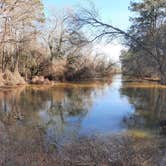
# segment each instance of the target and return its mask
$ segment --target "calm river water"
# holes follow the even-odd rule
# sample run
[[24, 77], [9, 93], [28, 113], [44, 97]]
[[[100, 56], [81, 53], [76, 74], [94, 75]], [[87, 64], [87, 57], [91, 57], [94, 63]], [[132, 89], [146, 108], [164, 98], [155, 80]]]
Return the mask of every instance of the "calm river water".
[[84, 136], [121, 134], [133, 130], [137, 130], [146, 132], [150, 132], [155, 134], [159, 134], [159, 127], [158, 125], [160, 120], [166, 119], [166, 88], [150, 83], [127, 82], [121, 75], [115, 75], [111, 81], [102, 82], [67, 84], [59, 84], [53, 87], [35, 86], [25, 87], [9, 90], [0, 90], [0, 138], [6, 140], [11, 140], [19, 144], [29, 145], [41, 142], [40, 143], [46, 147], [56, 143], [56, 144], [77, 139]]

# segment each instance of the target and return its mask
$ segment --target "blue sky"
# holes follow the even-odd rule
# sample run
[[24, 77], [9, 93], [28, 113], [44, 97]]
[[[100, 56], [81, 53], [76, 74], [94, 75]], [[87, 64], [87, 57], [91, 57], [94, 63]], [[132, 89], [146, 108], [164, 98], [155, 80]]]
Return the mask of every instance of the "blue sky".
[[[104, 20], [108, 22], [123, 29], [127, 29], [129, 26], [130, 25], [129, 20], [129, 16], [131, 16], [131, 14], [128, 8], [129, 5], [131, 0], [93, 0], [93, 2], [97, 8], [97, 10], [98, 8], [103, 19]], [[86, 0], [42, 0], [44, 4], [46, 10], [50, 10], [50, 8], [54, 7], [57, 9], [65, 8], [67, 7], [74, 8], [79, 4], [84, 4], [82, 5], [86, 6], [87, 2]]]

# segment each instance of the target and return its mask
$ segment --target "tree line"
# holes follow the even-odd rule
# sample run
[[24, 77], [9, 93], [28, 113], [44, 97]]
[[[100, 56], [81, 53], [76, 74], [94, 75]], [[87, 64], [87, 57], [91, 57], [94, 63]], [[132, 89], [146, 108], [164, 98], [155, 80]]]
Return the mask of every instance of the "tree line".
[[125, 37], [125, 44], [130, 48], [126, 51], [123, 51], [121, 55], [122, 67], [124, 74], [133, 75], [139, 77], [146, 77], [144, 76], [153, 77], [159, 77], [161, 84], [166, 84], [166, 4], [165, 0], [143, 0], [140, 2], [132, 2], [130, 6], [130, 10], [135, 13], [134, 17], [130, 18], [131, 22], [131, 26], [128, 32], [137, 42], [133, 42], [133, 39], [129, 37]]
[[111, 24], [104, 22], [93, 4], [86, 8], [80, 7], [77, 9], [66, 9], [54, 12], [45, 16], [44, 6], [40, 0], [0, 0], [0, 63], [1, 75], [7, 71], [9, 76], [9, 71], [13, 73], [21, 74], [26, 80], [31, 79], [33, 76], [40, 75], [50, 80], [60, 80], [62, 81], [69, 80], [69, 81], [109, 76], [114, 72], [115, 64], [111, 60], [100, 54], [94, 54], [94, 47], [95, 43], [101, 40], [108, 43], [115, 39], [119, 38], [122, 39], [122, 43], [127, 46], [128, 49], [122, 52], [121, 56], [122, 70], [124, 74], [142, 77], [147, 76], [158, 76], [162, 84], [166, 84], [166, 57], [165, 53], [166, 35], [166, 5], [165, 0], [143, 0], [140, 2], [131, 2], [130, 10], [136, 13], [131, 19], [131, 26], [127, 32]]
[[0, 0], [0, 65], [1, 75], [7, 71], [8, 73], [5, 77], [9, 76], [9, 70], [11, 73], [15, 72], [19, 73], [26, 79], [30, 79], [36, 75], [41, 75], [51, 80], [74, 80], [87, 79], [97, 77], [101, 77], [109, 75], [112, 73], [114, 64], [102, 55], [94, 54], [93, 45], [92, 43], [88, 41], [86, 34], [81, 30], [74, 27], [73, 23], [75, 12], [71, 9], [66, 9], [49, 14], [46, 18], [44, 8], [41, 0]]
[[115, 26], [102, 20], [99, 13], [93, 5], [89, 8], [83, 8], [78, 11], [75, 16], [76, 27], [82, 29], [93, 29], [93, 33], [91, 35], [90, 41], [104, 40], [108, 43], [115, 39], [120, 39], [122, 44], [126, 46], [127, 50], [123, 50], [120, 58], [122, 65], [122, 70], [123, 74], [140, 77], [145, 77], [145, 76], [157, 78], [159, 79], [161, 84], [166, 84], [166, 5], [165, 0], [142, 0], [139, 2], [132, 1], [129, 7], [130, 11], [134, 13], [134, 16], [130, 18], [131, 24], [130, 28], [126, 31]]

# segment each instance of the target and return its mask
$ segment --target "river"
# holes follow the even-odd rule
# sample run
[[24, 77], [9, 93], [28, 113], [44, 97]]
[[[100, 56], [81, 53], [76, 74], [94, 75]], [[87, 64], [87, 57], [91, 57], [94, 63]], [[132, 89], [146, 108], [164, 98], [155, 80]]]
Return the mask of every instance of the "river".
[[13, 146], [22, 145], [24, 149], [28, 146], [36, 147], [39, 145], [47, 149], [53, 145], [58, 145], [85, 137], [98, 136], [117, 135], [135, 131], [156, 135], [160, 135], [161, 131], [159, 127], [159, 122], [162, 120], [166, 120], [166, 87], [160, 86], [154, 83], [142, 82], [130, 82], [120, 75], [115, 75], [112, 80], [99, 82], [100, 81], [93, 82], [58, 84], [52, 87], [42, 86], [30, 86], [13, 89], [0, 90], [0, 136], [1, 142], [9, 141]]

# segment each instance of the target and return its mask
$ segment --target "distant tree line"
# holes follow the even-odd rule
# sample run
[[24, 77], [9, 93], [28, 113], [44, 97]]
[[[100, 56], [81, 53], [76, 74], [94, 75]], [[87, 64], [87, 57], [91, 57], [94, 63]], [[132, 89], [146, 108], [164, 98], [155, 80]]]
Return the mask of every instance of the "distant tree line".
[[129, 49], [122, 51], [121, 59], [122, 67], [122, 72], [129, 75], [141, 77], [149, 76], [152, 77], [158, 77], [158, 78], [162, 84], [166, 84], [166, 4], [165, 0], [142, 0], [139, 2], [134, 2], [136, 1], [131, 2], [129, 9], [136, 14], [130, 19], [132, 24], [128, 31], [125, 31], [109, 23], [103, 21], [100, 17], [98, 12], [95, 7], [96, 6], [91, 5], [91, 8], [82, 8], [77, 11], [75, 15], [75, 26], [79, 29], [89, 29], [93, 32], [88, 40], [93, 41], [100, 40], [104, 40], [108, 43], [115, 39], [122, 39], [122, 43]]

